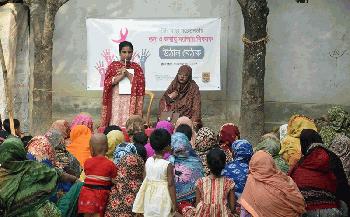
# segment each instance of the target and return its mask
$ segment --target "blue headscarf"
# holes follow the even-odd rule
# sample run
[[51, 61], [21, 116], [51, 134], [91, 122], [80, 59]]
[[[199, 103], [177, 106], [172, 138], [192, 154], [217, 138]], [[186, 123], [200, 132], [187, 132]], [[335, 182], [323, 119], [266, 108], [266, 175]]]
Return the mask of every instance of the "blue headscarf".
[[204, 176], [203, 166], [200, 159], [193, 149], [186, 135], [182, 133], [177, 132], [172, 135], [171, 140], [171, 146], [173, 153], [169, 158], [169, 160], [174, 166], [176, 194], [177, 198], [177, 202], [187, 200], [191, 200], [195, 198], [195, 184], [198, 179]]
[[123, 156], [130, 154], [137, 154], [137, 150], [133, 143], [129, 143], [123, 142], [116, 148], [113, 154], [113, 161], [116, 165], [119, 164], [120, 161]]
[[227, 163], [222, 173], [225, 176], [234, 180], [235, 184], [235, 195], [236, 199], [238, 199], [242, 193], [246, 182], [249, 169], [249, 162], [253, 154], [253, 152], [252, 145], [246, 140], [236, 140], [232, 145], [232, 150], [234, 155], [234, 159], [231, 162]]

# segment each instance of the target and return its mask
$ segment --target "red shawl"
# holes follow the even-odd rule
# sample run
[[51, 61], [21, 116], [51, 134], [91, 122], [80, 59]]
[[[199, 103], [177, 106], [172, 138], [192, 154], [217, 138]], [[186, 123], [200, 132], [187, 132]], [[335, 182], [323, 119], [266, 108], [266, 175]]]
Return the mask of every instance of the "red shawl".
[[[125, 65], [118, 61], [113, 61], [108, 67], [106, 73], [104, 82], [103, 97], [102, 106], [101, 123], [101, 127], [105, 127], [109, 125], [109, 122], [111, 118], [112, 96], [113, 85], [112, 83], [113, 77], [118, 76], [117, 70]], [[134, 69], [134, 73], [132, 83], [131, 89], [130, 104], [129, 115], [135, 115], [142, 111], [142, 107], [143, 103], [138, 101], [142, 101], [145, 94], [145, 80], [142, 68], [136, 63], [131, 62], [129, 67]], [[141, 106], [141, 109], [137, 108]]]

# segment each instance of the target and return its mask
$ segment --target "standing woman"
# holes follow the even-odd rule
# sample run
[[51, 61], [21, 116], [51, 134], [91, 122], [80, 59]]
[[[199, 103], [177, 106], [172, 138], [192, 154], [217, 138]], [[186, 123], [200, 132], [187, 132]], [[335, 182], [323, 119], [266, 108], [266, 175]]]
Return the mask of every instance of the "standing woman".
[[[145, 93], [145, 80], [143, 72], [139, 64], [131, 61], [133, 53], [133, 45], [127, 41], [119, 43], [119, 49], [120, 61], [113, 61], [108, 67], [104, 82], [101, 122], [101, 127], [105, 127], [112, 125], [125, 126], [127, 119], [132, 115], [142, 115], [143, 101]], [[119, 82], [126, 77], [131, 83], [131, 94], [119, 95]], [[127, 69], [134, 69], [134, 74], [130, 73]]]

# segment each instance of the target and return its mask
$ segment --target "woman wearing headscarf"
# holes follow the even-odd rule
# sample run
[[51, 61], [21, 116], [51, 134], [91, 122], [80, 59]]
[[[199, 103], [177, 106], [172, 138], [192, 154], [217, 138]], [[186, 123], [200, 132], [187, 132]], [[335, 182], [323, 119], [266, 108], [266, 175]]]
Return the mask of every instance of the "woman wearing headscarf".
[[300, 135], [301, 150], [303, 155], [304, 155], [290, 172], [290, 175], [300, 190], [306, 202], [306, 208], [307, 212], [304, 216], [321, 216], [319, 217], [328, 216], [343, 216], [339, 206], [341, 200], [345, 202], [349, 208], [350, 202], [350, 189], [340, 159], [332, 152], [327, 149], [323, 143], [321, 136], [314, 130], [309, 129], [303, 129]]
[[[174, 127], [172, 123], [168, 121], [162, 120], [163, 121], [159, 121], [156, 125], [156, 129], [164, 129], [168, 131], [170, 135], [172, 135], [174, 131]], [[147, 154], [147, 158], [152, 157], [155, 153], [155, 152], [151, 146], [152, 145], [148, 142], [145, 146]], [[171, 155], [169, 153], [165, 153], [164, 155], [164, 159], [169, 159], [167, 158]]]
[[64, 137], [58, 129], [55, 129], [51, 128], [45, 135], [45, 136], [48, 140], [55, 151], [56, 161], [56, 166], [69, 174], [79, 177], [81, 173], [81, 168], [79, 162], [72, 154], [67, 151], [64, 141]]
[[143, 132], [145, 131], [145, 127], [144, 123], [145, 123], [141, 116], [139, 115], [132, 115], [126, 122], [125, 129], [126, 127], [126, 131], [130, 140], [130, 142], [133, 142], [133, 135], [139, 132]]
[[203, 127], [201, 128], [200, 128], [197, 134], [194, 145], [194, 149], [199, 156], [203, 165], [205, 176], [209, 175], [210, 171], [207, 162], [207, 153], [213, 148], [218, 146], [217, 141], [217, 137], [213, 131], [209, 128], [207, 127]]
[[232, 145], [232, 151], [234, 154], [234, 158], [231, 162], [227, 163], [223, 171], [223, 175], [234, 180], [235, 184], [235, 195], [236, 199], [238, 199], [243, 191], [246, 182], [249, 169], [249, 162], [253, 154], [253, 149], [251, 144], [246, 140], [236, 140]]
[[171, 141], [172, 154], [169, 158], [169, 161], [174, 165], [175, 183], [177, 203], [188, 202], [192, 204], [192, 206], [195, 201], [195, 184], [198, 179], [204, 176], [203, 166], [200, 159], [193, 149], [186, 135], [182, 133], [176, 133], [172, 134]]
[[346, 175], [348, 182], [349, 186], [350, 184], [350, 138], [344, 135], [338, 134], [337, 134], [334, 139], [329, 149], [337, 155], [340, 159], [342, 163], [344, 171]]
[[231, 146], [233, 142], [240, 138], [240, 132], [237, 126], [232, 123], [226, 123], [220, 128], [219, 135], [219, 145], [221, 149], [225, 152], [226, 156], [226, 161], [227, 163], [231, 161], [233, 157], [232, 154]]
[[279, 153], [289, 166], [289, 167], [293, 167], [296, 163], [301, 157], [300, 136], [301, 131], [304, 129], [310, 129], [317, 130], [316, 126], [313, 120], [305, 116], [301, 115], [293, 115], [289, 120], [287, 129], [287, 133], [286, 137], [282, 140], [281, 141], [281, 149]]
[[135, 154], [130, 154], [122, 157], [119, 163], [117, 175], [113, 183], [115, 183], [112, 188], [108, 200], [105, 213], [105, 217], [120, 216], [131, 217], [136, 215], [132, 212], [132, 208], [137, 192], [138, 192], [143, 180], [144, 167], [144, 163], [143, 159], [139, 156]]
[[349, 113], [339, 106], [335, 106], [329, 109], [326, 117], [326, 121], [322, 127], [320, 131], [320, 134], [326, 146], [330, 146], [332, 142], [336, 135], [337, 134], [342, 134], [347, 136], [350, 137], [350, 117]]
[[67, 145], [67, 150], [78, 160], [82, 168], [84, 167], [84, 164], [87, 159], [91, 157], [89, 142], [92, 134], [90, 129], [87, 126], [83, 125], [75, 125], [77, 126], [73, 127], [70, 133], [71, 144]]
[[168, 88], [165, 92], [159, 103], [159, 110], [158, 119], [160, 116], [161, 112], [165, 112], [170, 111], [178, 112], [182, 116], [186, 116], [190, 118], [193, 122], [195, 130], [201, 127], [201, 101], [199, 88], [195, 81], [192, 78], [192, 68], [187, 65], [182, 65], [179, 69], [177, 75]]
[[298, 188], [291, 178], [283, 173], [278, 169], [277, 169], [274, 161], [268, 153], [264, 151], [259, 151], [254, 154], [249, 163], [249, 173], [244, 190], [238, 202], [241, 206], [241, 216], [249, 216], [249, 214], [254, 217], [272, 216], [277, 217], [298, 217], [305, 212], [305, 203], [303, 197]]
[[125, 143], [121, 143], [115, 150], [113, 154], [113, 161], [119, 168], [119, 164], [122, 158], [123, 157], [130, 154], [138, 154], [137, 152], [137, 148], [132, 143], [128, 143], [124, 142]]
[[111, 130], [107, 135], [108, 146], [108, 150], [106, 154], [106, 156], [110, 159], [114, 158], [113, 157], [113, 154], [117, 146], [122, 143], [125, 142], [125, 138], [123, 132], [122, 132], [118, 130]]
[[33, 217], [44, 217], [48, 216], [58, 217], [62, 215], [54, 204], [49, 201], [51, 194], [55, 191], [56, 185], [60, 175], [58, 170], [49, 167], [39, 162], [26, 160], [26, 152], [20, 139], [12, 137], [4, 141], [0, 148], [0, 209], [4, 209], [5, 213], [4, 215], [10, 217], [30, 216]]
[[[66, 172], [60, 166], [59, 162], [56, 157], [56, 152], [53, 145], [50, 142], [47, 137], [43, 136], [34, 136], [29, 142], [27, 146], [27, 159], [30, 160], [36, 161], [42, 163], [51, 168], [56, 168], [63, 172]], [[53, 196], [49, 199], [53, 202], [55, 202], [67, 192], [68, 192], [73, 183], [69, 182], [61, 182], [61, 181], [57, 183], [56, 193], [52, 195]], [[78, 175], [72, 175], [76, 178], [80, 176]]]
[[175, 124], [175, 129], [173, 130], [176, 130], [178, 126], [182, 125], [180, 124], [185, 124], [191, 127], [192, 131], [192, 137], [190, 141], [192, 145], [192, 147], [195, 141], [196, 135], [196, 131], [194, 129], [193, 121], [189, 118], [185, 116], [181, 116], [183, 117], [178, 118]]
[[[104, 82], [101, 118], [101, 127], [106, 127], [109, 125], [114, 125], [125, 126], [125, 123], [130, 115], [142, 115], [143, 103], [145, 92], [145, 80], [144, 73], [140, 65], [135, 62], [132, 62], [133, 50], [133, 43], [126, 41], [119, 43], [119, 61], [114, 61], [108, 66], [105, 77]], [[119, 82], [124, 79], [130, 80], [131, 86], [131, 94], [119, 94]], [[131, 69], [134, 73], [132, 74]]]
[[257, 145], [254, 149], [255, 152], [262, 150], [268, 152], [272, 156], [275, 163], [278, 169], [285, 173], [288, 173], [289, 169], [289, 166], [279, 154], [280, 148], [280, 144], [279, 140], [275, 137], [267, 137]]
[[93, 127], [93, 120], [90, 114], [86, 113], [80, 113], [74, 118], [71, 124], [71, 131], [75, 126], [80, 125], [84, 125], [88, 127], [92, 133], [94, 132]]

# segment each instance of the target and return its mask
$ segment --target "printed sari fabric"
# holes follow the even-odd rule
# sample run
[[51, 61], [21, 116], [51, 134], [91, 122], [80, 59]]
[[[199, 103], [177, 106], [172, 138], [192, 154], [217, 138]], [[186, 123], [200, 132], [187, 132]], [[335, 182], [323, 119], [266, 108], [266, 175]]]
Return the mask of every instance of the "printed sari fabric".
[[137, 192], [138, 192], [143, 180], [144, 167], [144, 163], [141, 157], [135, 154], [131, 154], [125, 156], [121, 158], [118, 169], [117, 175], [114, 181], [114, 185], [111, 190], [108, 201], [105, 213], [105, 217], [119, 216], [132, 217], [136, 215], [132, 212], [132, 208]]
[[325, 145], [330, 146], [336, 135], [337, 134], [342, 134], [348, 136], [346, 137], [350, 137], [350, 114], [341, 107], [339, 106], [334, 106], [328, 110], [326, 123], [322, 127], [320, 131], [320, 135], [322, 136], [323, 141]]
[[37, 161], [46, 165], [50, 167], [55, 167], [56, 165], [56, 156], [55, 152], [54, 147], [52, 147], [48, 139], [44, 136], [36, 136], [30, 140], [27, 146], [27, 159]]
[[123, 142], [125, 143], [121, 143], [115, 150], [113, 156], [113, 162], [117, 165], [119, 165], [119, 163], [124, 156], [131, 154], [137, 154], [137, 150], [133, 143], [129, 143]]
[[[112, 83], [113, 78], [118, 75], [116, 71], [124, 66], [123, 62], [117, 61], [113, 61], [107, 68], [106, 76], [104, 82], [103, 97], [102, 106], [101, 123], [101, 127], [105, 127], [109, 125], [112, 116], [122, 115], [124, 114], [116, 114], [112, 113], [113, 90], [114, 86]], [[128, 115], [142, 115], [143, 101], [145, 93], [145, 80], [142, 68], [136, 63], [132, 62], [131, 61], [130, 68], [134, 69], [134, 73], [131, 88], [130, 102], [129, 111]]]
[[169, 161], [174, 165], [175, 182], [177, 202], [186, 201], [184, 200], [190, 201], [195, 198], [195, 184], [198, 179], [204, 176], [203, 166], [200, 159], [192, 148], [190, 142], [185, 134], [176, 132], [172, 135], [171, 140], [171, 147], [174, 154], [169, 157]]
[[209, 128], [207, 127], [204, 127], [200, 128], [196, 136], [195, 142], [194, 145], [194, 149], [199, 156], [202, 162], [204, 169], [205, 175], [209, 175], [210, 171], [207, 162], [206, 156], [209, 151], [213, 148], [218, 146], [217, 141], [217, 137], [213, 131]]
[[71, 124], [71, 128], [72, 130], [75, 126], [80, 125], [84, 125], [88, 127], [91, 131], [91, 133], [95, 132], [93, 130], [93, 120], [90, 114], [85, 113], [81, 113], [76, 116], [75, 117], [73, 120]]
[[50, 129], [45, 135], [46, 139], [47, 138], [54, 149], [56, 154], [56, 161], [57, 167], [63, 170], [67, 173], [73, 175], [77, 177], [80, 177], [81, 169], [79, 162], [73, 155], [66, 150], [66, 148], [64, 138], [60, 131], [59, 131], [55, 129]]
[[55, 189], [59, 175], [56, 170], [36, 161], [30, 161], [26, 160], [26, 152], [20, 139], [16, 138], [8, 138], [0, 147], [0, 202], [1, 200], [0, 206], [5, 209], [6, 216], [11, 217], [31, 216], [32, 217], [60, 216], [60, 212], [55, 206], [55, 205], [49, 202], [49, 197]]
[[242, 193], [246, 182], [249, 169], [249, 162], [253, 154], [253, 152], [252, 145], [246, 140], [236, 140], [232, 145], [232, 150], [234, 154], [234, 159], [226, 165], [222, 173], [225, 176], [232, 179], [235, 183], [236, 184], [235, 189], [235, 195], [236, 199], [240, 197], [241, 193]]
[[347, 177], [348, 183], [350, 186], [350, 138], [344, 135], [339, 134], [337, 135], [336, 135], [330, 147], [330, 150], [336, 154], [340, 159], [342, 163], [344, 170], [345, 173]]

